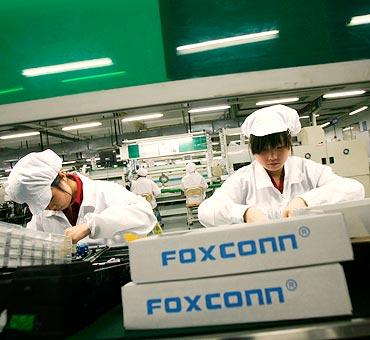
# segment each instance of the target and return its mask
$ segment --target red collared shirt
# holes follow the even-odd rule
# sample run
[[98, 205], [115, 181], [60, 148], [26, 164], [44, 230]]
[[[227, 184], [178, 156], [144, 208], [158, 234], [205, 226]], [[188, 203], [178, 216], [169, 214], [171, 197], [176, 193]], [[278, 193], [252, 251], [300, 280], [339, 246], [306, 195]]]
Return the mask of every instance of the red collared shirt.
[[284, 184], [284, 180], [285, 174], [284, 167], [281, 172], [280, 178], [279, 181], [279, 185], [277, 185], [277, 184], [272, 176], [266, 171], [268, 174], [275, 188], [279, 190], [281, 194], [282, 193], [283, 193]]
[[75, 227], [77, 220], [80, 208], [83, 198], [83, 185], [81, 179], [75, 174], [69, 173], [71, 174], [67, 174], [67, 177], [75, 181], [77, 185], [77, 192], [73, 201], [69, 207], [64, 210], [63, 211], [63, 212], [68, 219], [71, 225]]

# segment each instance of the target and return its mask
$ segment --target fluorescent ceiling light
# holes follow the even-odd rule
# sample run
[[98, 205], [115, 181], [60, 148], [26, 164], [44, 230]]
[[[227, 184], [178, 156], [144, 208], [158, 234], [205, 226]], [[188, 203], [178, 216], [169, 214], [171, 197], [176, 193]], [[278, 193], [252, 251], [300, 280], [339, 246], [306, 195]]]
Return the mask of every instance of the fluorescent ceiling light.
[[[303, 115], [305, 116], [300, 116], [299, 119], [307, 119], [311, 117], [308, 115]], [[320, 115], [319, 114], [315, 114], [315, 117], [319, 117]]]
[[367, 91], [361, 90], [351, 90], [353, 91], [336, 92], [328, 93], [323, 95], [323, 98], [329, 99], [333, 98], [346, 97], [360, 95], [365, 93]]
[[61, 165], [65, 165], [72, 164], [76, 163], [76, 161], [66, 161], [61, 163], [63, 164]]
[[13, 134], [8, 135], [0, 136], [0, 139], [4, 140], [9, 139], [25, 137], [31, 136], [35, 136], [40, 134], [41, 133], [37, 131], [33, 131], [31, 132], [27, 132], [23, 133]]
[[370, 23], [370, 15], [363, 15], [361, 16], [356, 16], [352, 17], [350, 23], [346, 26], [352, 26], [366, 24]]
[[200, 108], [196, 108], [188, 110], [189, 113], [197, 113], [213, 111], [218, 111], [228, 109], [230, 108], [230, 105], [221, 105], [217, 106], [205, 107]]
[[0, 90], [0, 95], [10, 93], [16, 92], [24, 90], [24, 88], [22, 87], [14, 87], [16, 88], [12, 88], [4, 89]]
[[329, 123], [331, 122], [327, 122], [325, 123], [320, 125], [320, 127], [324, 128], [325, 127], [331, 124]]
[[56, 65], [33, 68], [22, 70], [22, 75], [27, 77], [31, 77], [49, 74], [61, 73], [66, 72], [84, 69], [95, 68], [109, 66], [113, 64], [112, 60], [109, 58], [102, 58], [98, 59], [95, 59], [68, 63]]
[[349, 113], [349, 115], [353, 115], [357, 113], [361, 112], [367, 109], [368, 107], [369, 106], [364, 106], [360, 108], [353, 111]]
[[353, 127], [347, 127], [342, 129], [344, 130], [342, 131], [348, 131], [353, 129]]
[[60, 82], [65, 83], [79, 81], [88, 80], [98, 78], [103, 78], [117, 76], [122, 75], [126, 73], [125, 71], [117, 71], [119, 72], [115, 72], [100, 74], [87, 76], [74, 78], [66, 79], [65, 79]]
[[295, 102], [299, 100], [299, 97], [291, 97], [287, 98], [282, 98], [269, 100], [257, 102], [256, 105], [256, 106], [271, 105], [284, 103], [288, 103]]
[[176, 48], [177, 54], [181, 55], [201, 52], [216, 49], [232, 46], [250, 43], [272, 39], [277, 38], [279, 31], [277, 30], [268, 31], [262, 32], [231, 37], [213, 40], [203, 42], [180, 46]]
[[63, 131], [75, 130], [80, 129], [94, 127], [100, 126], [103, 124], [100, 122], [91, 122], [89, 123], [84, 123], [67, 126], [62, 128]]
[[128, 117], [124, 118], [120, 121], [124, 122], [128, 122], [144, 120], [159, 118], [163, 117], [163, 114], [161, 113], [155, 113], [151, 114], [143, 115]]
[[[100, 161], [100, 157], [96, 157], [95, 160], [96, 161]], [[91, 162], [92, 159], [90, 158], [85, 160], [88, 162]]]

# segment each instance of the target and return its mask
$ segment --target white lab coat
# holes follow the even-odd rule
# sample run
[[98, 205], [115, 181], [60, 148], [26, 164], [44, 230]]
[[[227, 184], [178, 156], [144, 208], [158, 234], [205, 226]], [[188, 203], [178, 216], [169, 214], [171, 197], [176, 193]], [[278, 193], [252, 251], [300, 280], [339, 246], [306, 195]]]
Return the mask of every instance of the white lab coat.
[[199, 187], [204, 189], [203, 196], [204, 197], [187, 197], [187, 202], [191, 204], [195, 204], [199, 205], [205, 198], [206, 197], [206, 193], [205, 189], [207, 189], [208, 185], [206, 181], [202, 175], [201, 175], [196, 171], [194, 172], [186, 174], [182, 179], [181, 184], [182, 191], [183, 189], [184, 193], [186, 189], [193, 188], [197, 188]]
[[187, 174], [182, 178], [181, 185], [182, 189], [185, 190], [189, 188], [202, 187], [200, 188], [207, 189], [208, 187], [208, 185], [204, 177], [197, 172], [194, 172]]
[[[94, 239], [103, 238], [112, 238], [115, 233], [125, 230], [140, 235], [146, 235], [152, 230], [157, 222], [150, 205], [144, 198], [134, 195], [122, 186], [116, 183], [106, 181], [92, 180], [80, 174], [77, 174], [83, 183], [83, 200], [79, 212], [76, 225], [87, 223], [91, 230], [90, 238]], [[31, 221], [27, 224], [27, 228], [59, 234], [64, 234], [65, 229], [72, 226], [62, 211], [56, 211], [46, 210], [41, 213], [33, 216]]]
[[153, 209], [157, 206], [157, 203], [155, 197], [159, 195], [161, 191], [156, 183], [152, 180], [148, 178], [144, 177], [139, 177], [137, 180], [132, 182], [131, 188], [131, 192], [132, 192], [137, 195], [149, 194], [153, 194], [153, 198], [151, 202], [150, 202]]
[[363, 199], [364, 195], [364, 189], [361, 183], [353, 179], [345, 178], [335, 175], [330, 167], [300, 157], [290, 156], [284, 165], [285, 173], [283, 194], [274, 187], [266, 171], [256, 160], [249, 165], [241, 168], [233, 174], [223, 183], [222, 187], [215, 192], [213, 196], [203, 202], [198, 209], [198, 216], [201, 223], [208, 227], [226, 224], [233, 224], [244, 223], [243, 218], [245, 211], [250, 207], [257, 207], [270, 219], [276, 219], [281, 218], [282, 211], [293, 198], [300, 197], [310, 206], [318, 206], [324, 204]]

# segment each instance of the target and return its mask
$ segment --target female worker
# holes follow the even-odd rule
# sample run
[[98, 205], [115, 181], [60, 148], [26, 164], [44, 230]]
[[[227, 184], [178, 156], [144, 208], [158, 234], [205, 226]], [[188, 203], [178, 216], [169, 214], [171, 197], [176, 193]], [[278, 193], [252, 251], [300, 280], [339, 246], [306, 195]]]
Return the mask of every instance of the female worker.
[[208, 185], [206, 181], [202, 175], [196, 170], [196, 164], [192, 162], [188, 162], [185, 167], [186, 171], [186, 175], [182, 178], [181, 183], [181, 187], [183, 191], [190, 188], [199, 188], [197, 187], [204, 189], [204, 197], [202, 198], [205, 198], [205, 191], [208, 187]]
[[93, 181], [82, 175], [77, 173], [66, 174], [61, 171], [62, 165], [62, 159], [50, 149], [42, 152], [31, 153], [20, 159], [12, 170], [8, 179], [6, 191], [10, 199], [19, 203], [27, 203], [33, 216], [27, 227], [36, 230], [66, 235], [71, 237], [73, 244], [87, 236], [93, 239], [113, 237], [116, 232], [127, 231], [140, 235], [146, 235], [153, 229], [156, 219], [148, 202], [144, 199], [129, 192], [121, 185], [106, 181]]
[[364, 189], [362, 184], [355, 180], [341, 177], [335, 174], [329, 166], [322, 165], [307, 159], [291, 156], [292, 145], [291, 138], [301, 130], [298, 113], [293, 109], [283, 105], [275, 105], [255, 111], [247, 117], [241, 128], [243, 133], [248, 137], [251, 150], [255, 157], [255, 161], [232, 174], [214, 194], [211, 198], [204, 201], [198, 209], [198, 218], [204, 226], [216, 226], [226, 224], [235, 224], [247, 222], [259, 222], [291, 216], [294, 209], [332, 203], [364, 199]]

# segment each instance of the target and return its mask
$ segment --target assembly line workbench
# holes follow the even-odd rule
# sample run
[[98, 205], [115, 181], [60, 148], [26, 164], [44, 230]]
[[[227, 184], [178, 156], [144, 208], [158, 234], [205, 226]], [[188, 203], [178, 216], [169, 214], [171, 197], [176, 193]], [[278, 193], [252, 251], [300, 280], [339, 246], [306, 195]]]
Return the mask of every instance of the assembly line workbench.
[[110, 310], [86, 328], [76, 333], [72, 336], [68, 337], [69, 340], [90, 339], [109, 339], [132, 338], [188, 338], [221, 339], [242, 338], [267, 340], [273, 338], [274, 340], [307, 339], [344, 339], [370, 336], [370, 312], [369, 317], [359, 318], [327, 318], [285, 321], [264, 323], [244, 324], [201, 327], [153, 330], [125, 330], [123, 326], [122, 310], [122, 306], [119, 305]]

